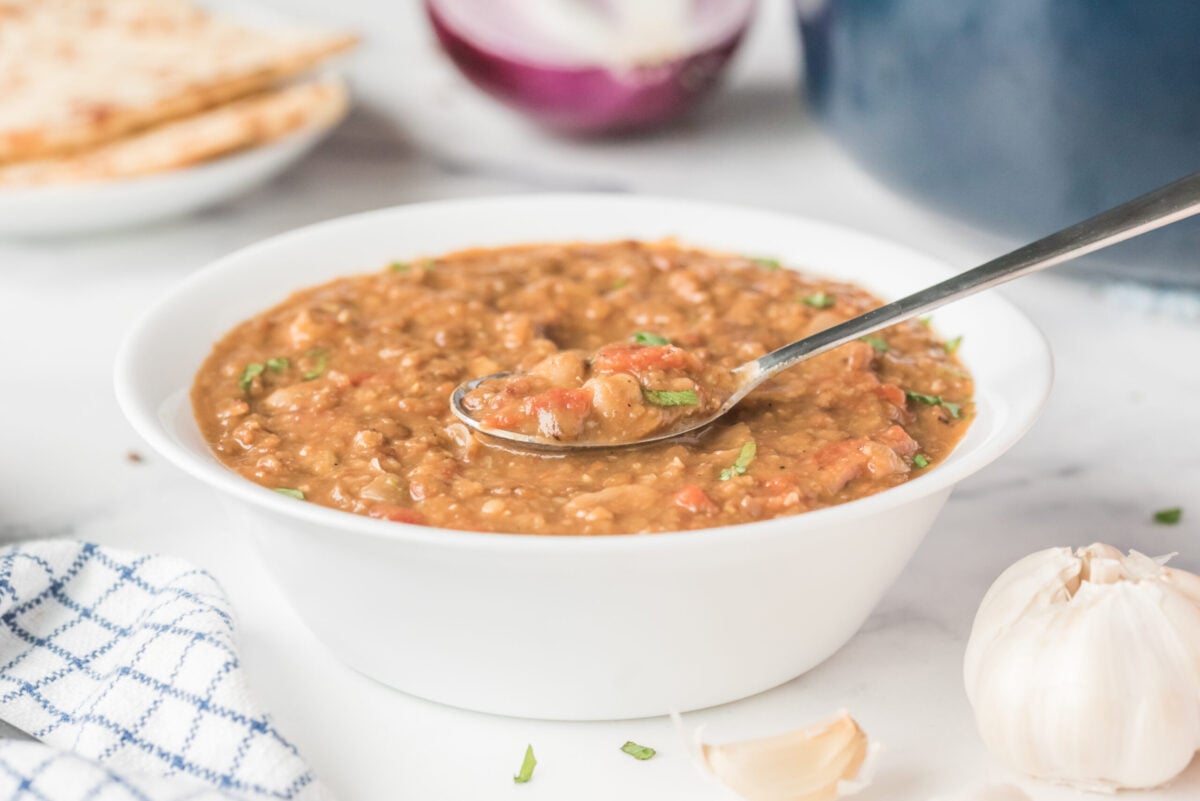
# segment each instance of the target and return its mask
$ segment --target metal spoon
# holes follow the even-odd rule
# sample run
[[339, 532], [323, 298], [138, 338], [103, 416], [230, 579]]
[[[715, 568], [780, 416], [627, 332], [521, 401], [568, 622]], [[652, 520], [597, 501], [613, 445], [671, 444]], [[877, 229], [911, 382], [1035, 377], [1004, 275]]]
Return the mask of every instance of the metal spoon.
[[471, 428], [487, 435], [541, 450], [565, 451], [640, 445], [680, 436], [707, 426], [731, 410], [747, 394], [774, 375], [802, 361], [892, 325], [1017, 278], [1057, 265], [1200, 213], [1200, 173], [1195, 173], [948, 279], [778, 349], [731, 370], [737, 380], [736, 389], [715, 413], [702, 419], [687, 420], [684, 427], [658, 432], [633, 442], [566, 442], [484, 426], [462, 407], [463, 396], [484, 381], [509, 375], [501, 372], [459, 384], [449, 400], [453, 413]]

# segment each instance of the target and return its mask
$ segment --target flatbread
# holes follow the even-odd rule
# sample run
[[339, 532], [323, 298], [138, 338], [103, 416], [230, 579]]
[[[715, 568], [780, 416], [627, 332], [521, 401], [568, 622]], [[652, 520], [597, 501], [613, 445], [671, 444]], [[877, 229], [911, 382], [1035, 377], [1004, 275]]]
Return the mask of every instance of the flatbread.
[[0, 0], [0, 163], [76, 151], [261, 90], [306, 70], [355, 44], [352, 36], [309, 31], [260, 31], [214, 17], [185, 0]]
[[348, 106], [347, 92], [339, 81], [326, 79], [301, 83], [243, 98], [180, 120], [175, 120], [81, 152], [47, 159], [23, 161], [0, 166], [0, 188], [30, 187], [129, 178], [178, 168], [274, 140], [301, 129], [332, 125], [342, 118]]

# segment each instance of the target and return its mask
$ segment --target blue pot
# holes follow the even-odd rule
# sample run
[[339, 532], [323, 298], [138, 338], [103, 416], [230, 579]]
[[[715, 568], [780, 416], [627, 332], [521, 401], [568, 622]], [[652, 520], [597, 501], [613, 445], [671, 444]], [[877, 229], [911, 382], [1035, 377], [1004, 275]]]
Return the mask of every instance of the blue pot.
[[[810, 106], [817, 119], [868, 167], [890, 183], [944, 211], [1016, 238], [1032, 239], [1200, 169], [1200, 3], [1195, 0], [809, 0], [798, 0]], [[1094, 256], [1081, 269], [1081, 273], [1135, 279], [1158, 285], [1200, 287], [1200, 220], [1189, 220]]]

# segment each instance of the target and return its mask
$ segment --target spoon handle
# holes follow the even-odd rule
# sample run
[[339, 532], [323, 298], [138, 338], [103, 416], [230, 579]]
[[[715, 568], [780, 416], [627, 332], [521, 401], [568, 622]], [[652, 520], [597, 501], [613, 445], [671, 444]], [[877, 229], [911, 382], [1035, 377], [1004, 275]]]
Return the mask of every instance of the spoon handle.
[[1200, 172], [1188, 176], [943, 281], [764, 355], [752, 363], [756, 367], [747, 378], [755, 385], [798, 362], [899, 322], [912, 318], [952, 302], [1009, 281], [1076, 258], [1200, 213]]

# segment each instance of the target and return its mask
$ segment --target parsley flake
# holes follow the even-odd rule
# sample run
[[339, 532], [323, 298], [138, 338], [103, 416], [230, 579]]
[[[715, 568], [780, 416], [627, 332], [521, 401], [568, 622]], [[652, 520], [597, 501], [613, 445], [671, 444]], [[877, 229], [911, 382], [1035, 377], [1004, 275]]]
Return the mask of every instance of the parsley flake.
[[250, 363], [245, 368], [238, 382], [239, 387], [245, 392], [249, 392], [251, 386], [254, 378], [261, 375], [265, 368], [264, 363]]
[[613, 291], [621, 289], [628, 285], [629, 279], [625, 277], [615, 279], [611, 287]]
[[800, 302], [813, 308], [820, 309], [828, 308], [834, 305], [835, 301], [833, 296], [821, 291], [800, 299]]
[[961, 335], [947, 341], [943, 345], [945, 352], [952, 355], [958, 350], [962, 342], [963, 338]]
[[923, 326], [927, 328], [931, 326], [932, 322], [932, 316], [924, 316], [917, 318], [917, 322]]
[[1171, 507], [1162, 509], [1155, 512], [1153, 516], [1153, 522], [1164, 525], [1176, 525], [1181, 521], [1183, 512], [1182, 507]]
[[307, 371], [302, 376], [303, 380], [312, 380], [322, 375], [327, 368], [328, 362], [328, 352], [322, 349], [314, 349], [307, 352], [305, 356], [313, 360], [313, 367]]
[[889, 345], [882, 337], [866, 336], [859, 340], [871, 345], [875, 351], [881, 354], [889, 352]]
[[649, 747], [640, 745], [631, 741], [627, 741], [619, 750], [641, 761], [649, 760], [656, 755], [656, 750]]
[[279, 493], [298, 500], [305, 500], [306, 498], [304, 491], [290, 488], [274, 488], [275, 491]]
[[922, 454], [917, 453], [913, 459], [913, 464], [919, 468], [926, 468], [930, 464], [930, 460]]
[[699, 401], [697, 393], [693, 390], [682, 390], [681, 391], [642, 389], [643, 395], [646, 401], [653, 405], [668, 407], [698, 405]]
[[513, 776], [514, 783], [529, 783], [537, 763], [531, 744], [528, 744], [525, 753], [524, 758], [518, 773]]
[[767, 257], [756, 257], [752, 259], [757, 265], [767, 270], [773, 271], [781, 269], [782, 265], [778, 259]]
[[389, 264], [388, 268], [391, 272], [398, 273], [408, 273], [411, 269], [411, 264], [407, 262], [394, 261]]
[[266, 359], [265, 366], [273, 372], [281, 372], [289, 367], [290, 363], [289, 359], [285, 357]]
[[957, 419], [961, 418], [961, 405], [956, 403], [944, 400], [941, 396], [929, 395], [910, 391], [906, 391], [906, 398], [930, 406], [939, 406], [946, 409], [952, 418]]
[[727, 481], [736, 476], [744, 475], [747, 471], [749, 466], [756, 456], [757, 448], [756, 443], [753, 439], [743, 444], [736, 459], [731, 467], [723, 469], [719, 476], [719, 480], [723, 481]]
[[654, 333], [641, 331], [633, 334], [632, 338], [635, 343], [643, 345], [658, 346], [670, 345], [670, 339]]

